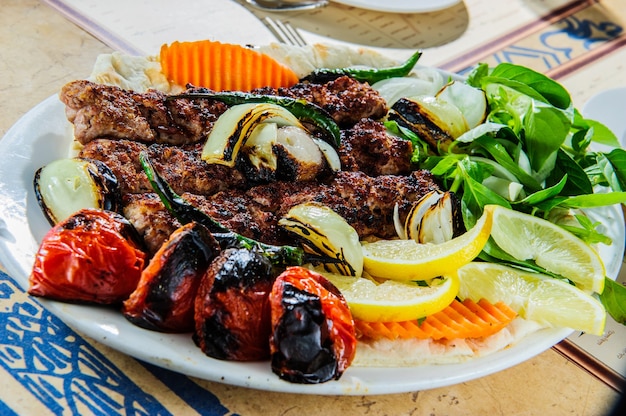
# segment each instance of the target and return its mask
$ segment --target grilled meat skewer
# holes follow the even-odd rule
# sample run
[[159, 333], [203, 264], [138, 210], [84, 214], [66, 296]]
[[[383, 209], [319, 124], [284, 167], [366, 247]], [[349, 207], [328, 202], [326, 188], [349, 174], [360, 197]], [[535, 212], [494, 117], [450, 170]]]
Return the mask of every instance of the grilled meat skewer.
[[[247, 189], [255, 182], [247, 180], [241, 169], [215, 164], [208, 164], [200, 159], [201, 145], [174, 146], [158, 144], [149, 145], [131, 140], [114, 140], [101, 138], [87, 143], [81, 150], [79, 155], [84, 158], [99, 160], [105, 163], [114, 173], [121, 187], [122, 194], [152, 192], [152, 188], [141, 167], [138, 156], [141, 151], [146, 151], [154, 166], [178, 194], [186, 192], [199, 195], [210, 195], [228, 189]], [[371, 176], [386, 175], [401, 175], [410, 172], [410, 160], [412, 149], [411, 142], [387, 134], [383, 124], [369, 119], [363, 119], [352, 128], [342, 132], [342, 144], [338, 150], [343, 170], [364, 172]]]
[[[76, 140], [83, 144], [99, 138], [127, 139], [144, 143], [158, 143], [178, 145], [197, 143], [205, 139], [213, 124], [227, 108], [225, 104], [212, 100], [167, 99], [165, 94], [154, 90], [144, 93], [137, 93], [112, 86], [96, 84], [85, 80], [69, 82], [61, 90], [60, 99], [66, 106], [66, 117], [74, 124]], [[294, 98], [301, 98], [318, 105], [328, 111], [340, 126], [351, 126], [363, 118], [381, 118], [388, 112], [385, 100], [367, 84], [361, 83], [347, 77], [343, 77], [326, 84], [299, 84], [290, 88], [274, 90], [264, 89], [252, 92], [279, 95]], [[188, 92], [207, 90], [191, 88]]]
[[[278, 182], [254, 187], [248, 190], [228, 190], [209, 196], [182, 194], [186, 200], [206, 213], [232, 231], [268, 244], [280, 245], [293, 243], [292, 238], [278, 226], [278, 220], [292, 207], [303, 202], [316, 201], [326, 205], [344, 217], [349, 224], [353, 226], [361, 238], [373, 237], [387, 238], [396, 236], [392, 220], [394, 205], [398, 203], [401, 216], [405, 216], [412, 204], [428, 192], [438, 188], [431, 175], [424, 171], [417, 171], [408, 176], [385, 175], [377, 177], [371, 177], [360, 172], [339, 172], [331, 181], [324, 183], [311, 182], [303, 183]], [[155, 194], [127, 194], [124, 198], [124, 214], [143, 236], [150, 251], [158, 247], [180, 225], [165, 209]]]

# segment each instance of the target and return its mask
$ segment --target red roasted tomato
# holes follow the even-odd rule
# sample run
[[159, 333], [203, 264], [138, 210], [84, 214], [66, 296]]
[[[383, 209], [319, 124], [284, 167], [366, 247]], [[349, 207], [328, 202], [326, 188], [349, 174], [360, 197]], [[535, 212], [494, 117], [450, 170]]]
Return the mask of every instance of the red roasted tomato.
[[272, 333], [270, 341], [271, 361], [272, 370], [281, 378], [292, 382], [313, 384], [339, 378], [352, 362], [356, 351], [356, 340], [354, 324], [348, 305], [339, 290], [320, 274], [302, 267], [290, 267], [277, 277], [270, 295], [272, 326]]
[[134, 236], [135, 230], [127, 220], [117, 213], [96, 209], [82, 209], [54, 227], [46, 234], [36, 255], [32, 272], [29, 278], [29, 294], [63, 301], [105, 304], [113, 304], [125, 300], [137, 286], [146, 257]]
[[192, 222], [178, 228], [152, 257], [148, 265], [143, 271], [136, 289], [124, 303], [122, 311], [125, 317], [134, 324], [147, 329], [165, 332], [190, 332], [194, 330], [194, 302], [200, 282], [207, 269], [220, 250], [219, 244], [203, 225]]

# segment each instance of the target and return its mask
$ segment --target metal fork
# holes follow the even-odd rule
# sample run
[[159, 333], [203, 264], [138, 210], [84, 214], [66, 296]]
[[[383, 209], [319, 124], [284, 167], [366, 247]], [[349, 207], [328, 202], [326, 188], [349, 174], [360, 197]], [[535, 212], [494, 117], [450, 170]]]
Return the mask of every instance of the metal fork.
[[283, 43], [295, 46], [306, 46], [307, 42], [293, 26], [287, 21], [276, 20], [267, 16], [263, 19], [266, 25], [278, 40]]

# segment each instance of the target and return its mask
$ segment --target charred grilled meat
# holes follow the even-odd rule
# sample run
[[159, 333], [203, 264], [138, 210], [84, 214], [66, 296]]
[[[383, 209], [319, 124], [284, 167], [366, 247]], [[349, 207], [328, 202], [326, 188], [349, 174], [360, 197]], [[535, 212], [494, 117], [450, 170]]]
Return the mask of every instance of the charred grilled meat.
[[[197, 143], [205, 139], [213, 124], [226, 109], [226, 104], [213, 100], [166, 99], [166, 95], [157, 91], [152, 91], [141, 94], [123, 90], [117, 87], [97, 84], [84, 80], [67, 83], [60, 92], [60, 99], [66, 106], [66, 117], [75, 125], [75, 139], [84, 144], [99, 138], [127, 139], [144, 143], [160, 143], [178, 145]], [[386, 102], [369, 85], [360, 83], [346, 76], [326, 84], [299, 84], [290, 88], [283, 88], [276, 90], [264, 89], [257, 92], [305, 99], [320, 106], [330, 113], [338, 124], [345, 126], [353, 125], [362, 118], [382, 118], [387, 112]], [[204, 89], [191, 89], [190, 92], [207, 91]]]
[[371, 176], [388, 175], [405, 175], [411, 171], [411, 158], [413, 150], [411, 142], [388, 134], [382, 123], [369, 119], [361, 119], [354, 127], [342, 131], [342, 143], [338, 150], [342, 166], [342, 170], [363, 172]]
[[202, 279], [195, 301], [195, 327], [194, 340], [204, 353], [214, 358], [225, 360], [248, 361], [269, 359], [269, 339], [271, 328], [269, 297], [275, 276], [270, 261], [257, 252], [245, 249], [226, 249], [215, 259]]
[[200, 158], [201, 147], [197, 145], [183, 146], [172, 146], [155, 144], [149, 145], [128, 140], [97, 139], [89, 143], [82, 148], [80, 154], [83, 157], [105, 162], [117, 177], [124, 194], [152, 192], [152, 189], [139, 161], [139, 152], [145, 151], [161, 174], [178, 194], [186, 192], [201, 195], [211, 195], [217, 192], [229, 189], [242, 189], [248, 186], [246, 180], [240, 170], [216, 164], [208, 164]]
[[[86, 144], [80, 151], [80, 157], [102, 161], [111, 169], [117, 178], [123, 194], [152, 192], [152, 189], [141, 167], [138, 156], [141, 151], [146, 151], [158, 171], [178, 194], [187, 193], [209, 196], [228, 189], [246, 189], [254, 184], [258, 184], [260, 180], [248, 180], [242, 168], [231, 168], [217, 164], [208, 164], [200, 158], [201, 145], [174, 146], [157, 144], [148, 145], [130, 140], [97, 139]], [[387, 134], [382, 123], [367, 119], [363, 119], [352, 128], [342, 132], [342, 144], [338, 150], [343, 170], [366, 173], [371, 176], [388, 175], [404, 175], [410, 172], [411, 142]]]
[[371, 88], [368, 84], [359, 82], [352, 78], [345, 76], [323, 84], [313, 83], [300, 83], [288, 88], [263, 88], [251, 91], [255, 94], [270, 95], [302, 99], [317, 105], [330, 114], [337, 124], [343, 127], [352, 126], [363, 118], [379, 119], [385, 116], [388, 110], [386, 101], [381, 97], [377, 91]]
[[126, 91], [117, 87], [97, 84], [84, 80], [67, 83], [61, 90], [60, 99], [66, 106], [66, 117], [74, 124], [76, 140], [83, 144], [99, 138], [127, 139], [147, 143], [165, 143], [179, 145], [196, 143], [204, 139], [217, 119], [227, 108], [224, 104], [212, 101], [166, 100], [164, 94], [154, 90], [143, 94]]
[[[336, 211], [354, 227], [361, 238], [374, 236], [384, 238], [396, 236], [392, 220], [394, 205], [398, 203], [401, 216], [406, 216], [413, 203], [429, 191], [439, 189], [429, 173], [420, 171], [407, 176], [385, 175], [373, 178], [360, 172], [338, 172], [331, 181], [324, 183], [311, 182], [303, 183], [293, 183], [279, 182], [257, 186], [245, 191], [224, 191], [208, 197], [189, 194], [182, 194], [187, 200], [233, 231], [269, 244], [289, 244], [291, 238], [278, 225], [278, 220], [292, 207], [301, 203], [313, 201], [321, 203]], [[177, 222], [170, 216], [154, 194], [125, 195], [123, 213], [144, 237], [149, 250], [158, 247], [177, 226]]]

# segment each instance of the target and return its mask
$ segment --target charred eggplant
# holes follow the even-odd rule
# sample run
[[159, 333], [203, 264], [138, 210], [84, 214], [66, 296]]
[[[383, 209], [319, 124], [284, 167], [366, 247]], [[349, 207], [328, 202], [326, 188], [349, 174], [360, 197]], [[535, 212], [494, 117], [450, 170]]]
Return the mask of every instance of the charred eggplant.
[[123, 314], [132, 323], [147, 329], [165, 332], [192, 332], [194, 328], [194, 302], [201, 279], [212, 261], [220, 251], [219, 245], [205, 227], [193, 221], [177, 229], [153, 256], [148, 265], [143, 271], [137, 288], [123, 304]]
[[53, 226], [83, 208], [97, 208], [117, 212], [120, 206], [120, 193], [117, 178], [107, 165], [101, 161], [76, 157], [57, 160], [42, 167], [36, 171], [33, 184], [37, 200], [46, 218]]
[[301, 267], [290, 267], [277, 277], [270, 295], [272, 328], [270, 343], [272, 371], [282, 379], [296, 383], [312, 384], [325, 382], [334, 379], [339, 379], [352, 362], [356, 351], [356, 337], [352, 317], [347, 304], [339, 290], [320, 274]]
[[226, 249], [211, 264], [201, 281], [195, 301], [195, 326], [194, 341], [204, 353], [211, 357], [223, 360], [250, 361], [267, 359], [269, 355], [269, 339], [271, 327], [269, 297], [275, 277], [271, 263], [263, 256], [254, 250], [240, 249]]

